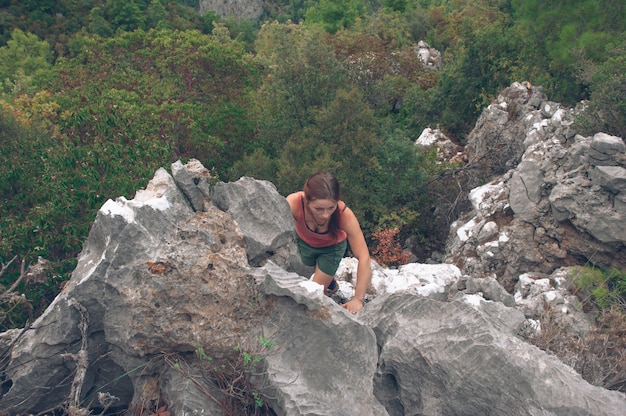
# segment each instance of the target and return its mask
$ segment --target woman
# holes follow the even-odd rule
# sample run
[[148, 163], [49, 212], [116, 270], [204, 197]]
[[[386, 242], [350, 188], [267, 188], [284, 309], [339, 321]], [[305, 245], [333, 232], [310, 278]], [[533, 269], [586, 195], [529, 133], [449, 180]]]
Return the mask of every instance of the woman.
[[340, 186], [337, 180], [331, 173], [320, 172], [309, 177], [305, 183], [302, 191], [291, 194], [286, 197], [291, 209], [295, 224], [299, 251], [303, 263], [308, 266], [315, 266], [313, 281], [322, 285], [326, 294], [333, 294], [339, 287], [334, 277], [349, 242], [353, 255], [358, 259], [357, 278], [354, 298], [342, 306], [352, 313], [356, 313], [363, 308], [365, 294], [371, 278], [370, 259], [369, 252], [359, 223], [354, 213], [340, 198]]

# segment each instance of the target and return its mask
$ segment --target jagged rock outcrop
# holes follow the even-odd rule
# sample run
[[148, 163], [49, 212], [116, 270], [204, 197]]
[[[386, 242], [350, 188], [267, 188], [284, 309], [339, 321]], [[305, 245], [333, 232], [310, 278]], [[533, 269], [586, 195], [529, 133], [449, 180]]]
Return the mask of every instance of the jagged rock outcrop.
[[442, 65], [442, 61], [441, 54], [437, 49], [433, 48], [423, 40], [420, 40], [416, 48], [416, 52], [424, 66], [427, 68], [435, 70], [441, 70]]
[[426, 128], [414, 143], [417, 146], [428, 148], [433, 147], [436, 149], [438, 162], [441, 163], [445, 162], [452, 163], [467, 162], [465, 151], [463, 147], [455, 143], [442, 132], [441, 130], [437, 129]]
[[[310, 275], [314, 270], [303, 265], [300, 261], [298, 252], [294, 242], [293, 222], [290, 216], [286, 214], [282, 200], [276, 200], [277, 191], [272, 183], [244, 177], [233, 183], [218, 183], [211, 189], [211, 200], [214, 205], [231, 216], [243, 232], [247, 250], [248, 262], [253, 266], [258, 266], [269, 260], [290, 271], [296, 271], [303, 275]], [[268, 210], [274, 204], [282, 205], [282, 209]], [[268, 229], [274, 230], [268, 233]]]
[[[517, 337], [526, 322], [524, 314], [512, 306], [510, 297], [494, 279], [464, 276], [455, 265], [407, 265], [391, 271], [374, 265], [375, 276], [368, 294], [369, 302], [359, 315], [351, 315], [334, 300], [323, 295], [322, 287], [289, 270], [288, 253], [293, 253], [293, 242], [269, 218], [290, 218], [288, 205], [271, 184], [249, 178], [209, 188], [209, 196], [200, 201], [194, 197], [206, 194], [207, 173], [193, 160], [188, 165], [174, 164], [175, 177], [160, 169], [144, 191], [139, 191], [133, 200], [107, 201], [100, 209], [70, 282], [45, 313], [26, 329], [2, 334], [0, 414], [38, 413], [65, 406], [103, 409], [97, 400], [99, 392], [116, 396], [112, 410], [131, 409], [141, 414], [165, 405], [173, 416], [188, 414], [221, 415], [228, 387], [234, 387], [220, 368], [232, 368], [276, 415], [389, 415], [412, 414], [445, 415], [468, 414], [534, 415], [613, 415], [626, 407], [625, 395], [590, 385], [567, 366]], [[355, 259], [347, 259], [340, 274], [340, 296], [349, 297]], [[245, 215], [269, 220], [245, 222]]]
[[562, 267], [590, 264], [626, 269], [626, 233], [623, 226], [626, 210], [624, 187], [626, 160], [626, 147], [622, 139], [602, 133], [589, 137], [578, 136], [573, 129], [573, 110], [548, 101], [540, 89], [526, 84], [515, 83], [501, 93], [496, 102], [483, 112], [472, 133], [466, 149], [470, 162], [480, 166], [482, 174], [494, 180], [472, 190], [469, 195], [473, 210], [453, 224], [446, 260], [460, 267], [464, 274], [475, 276], [494, 276], [512, 293], [520, 275], [529, 270], [545, 278]]

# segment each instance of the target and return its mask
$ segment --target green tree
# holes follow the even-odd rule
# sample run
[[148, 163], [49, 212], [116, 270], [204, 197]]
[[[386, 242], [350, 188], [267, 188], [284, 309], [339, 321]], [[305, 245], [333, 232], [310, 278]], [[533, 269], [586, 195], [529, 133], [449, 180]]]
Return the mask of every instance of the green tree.
[[436, 111], [437, 92], [435, 88], [424, 89], [420, 86], [412, 86], [405, 94], [402, 106], [399, 111], [398, 118], [400, 127], [404, 129], [408, 137], [418, 137], [426, 127], [436, 127], [437, 121], [441, 119], [441, 114]]
[[608, 52], [616, 40], [623, 39], [626, 28], [626, 5], [622, 2], [607, 0], [562, 1], [512, 0], [512, 12], [515, 17], [515, 29], [526, 33], [524, 39], [532, 44], [539, 52], [549, 59], [544, 59], [545, 71], [550, 74], [551, 82], [543, 85], [552, 99], [573, 104], [584, 98], [588, 98], [586, 85], [581, 83], [578, 74], [581, 60], [589, 59], [599, 64], [610, 57]]
[[164, 21], [166, 16], [166, 12], [165, 8], [161, 2], [161, 0], [151, 0], [149, 5], [146, 11], [146, 24], [148, 28], [154, 28], [158, 27], [159, 23]]
[[391, 9], [392, 10], [400, 12], [405, 12], [407, 7], [408, 0], [382, 0], [382, 2], [383, 6]]
[[339, 29], [344, 28], [348, 29], [354, 25], [357, 19], [366, 15], [367, 9], [362, 0], [321, 0], [316, 5], [309, 8], [306, 12], [306, 23], [321, 25], [328, 33], [336, 33]]
[[[240, 42], [222, 43], [197, 31], [182, 32], [153, 30], [125, 32], [106, 40], [94, 35], [81, 35], [73, 48], [75, 57], [59, 59], [52, 70], [52, 93], [45, 91], [17, 96], [0, 103], [0, 189], [3, 199], [0, 209], [0, 260], [5, 263], [15, 255], [30, 262], [41, 255], [55, 264], [49, 282], [29, 298], [37, 315], [52, 299], [56, 286], [68, 278], [96, 212], [106, 199], [123, 195], [131, 198], [137, 189], [143, 188], [156, 169], [168, 166], [177, 159], [198, 158], [208, 167], [225, 170], [246, 151], [254, 139], [248, 111], [250, 90], [256, 88], [257, 69]], [[32, 312], [25, 306], [16, 309], [1, 325], [20, 326]]]
[[[58, 292], [58, 286], [69, 274], [75, 266], [74, 254], [78, 252], [89, 226], [86, 220], [76, 227], [76, 216], [84, 207], [84, 202], [76, 206], [77, 210], [70, 208], [73, 203], [67, 200], [67, 188], [58, 188], [59, 184], [64, 183], [75, 171], [64, 171], [62, 165], [55, 165], [54, 160], [62, 156], [65, 149], [50, 137], [54, 134], [36, 113], [24, 114], [42, 103], [26, 102], [20, 97], [21, 104], [14, 105], [0, 100], [0, 194], [2, 198], [0, 209], [0, 263], [6, 264], [15, 256], [26, 265], [34, 265], [39, 255], [52, 262], [52, 267], [46, 281], [42, 281], [37, 285], [27, 282], [17, 288], [25, 295], [19, 303], [0, 306], [8, 308], [0, 312], [0, 331], [23, 326], [26, 320], [38, 317]], [[20, 266], [5, 270], [0, 281], [1, 287], [10, 287], [20, 275]]]
[[144, 28], [145, 17], [137, 4], [132, 0], [107, 0], [103, 10], [107, 19], [112, 25], [115, 30], [120, 29], [126, 31], [130, 31], [141, 28]]
[[528, 81], [540, 86], [545, 79], [532, 65], [540, 59], [531, 48], [525, 47], [523, 38], [514, 31], [509, 30], [509, 19], [501, 13], [492, 10], [492, 14], [486, 17], [480, 13], [478, 17], [465, 19], [460, 29], [461, 39], [448, 49], [444, 58], [445, 64], [437, 87], [436, 110], [441, 115], [440, 122], [447, 130], [463, 143], [464, 137], [472, 128], [479, 114], [501, 90], [516, 81]]
[[334, 98], [337, 90], [347, 84], [345, 69], [335, 58], [333, 50], [325, 41], [325, 34], [318, 30], [300, 25], [271, 23], [263, 26], [255, 46], [258, 61], [265, 69], [265, 76], [255, 98], [257, 114], [258, 138], [257, 146], [263, 148], [270, 158], [275, 158], [281, 151], [287, 141], [299, 136], [302, 130], [314, 122], [314, 110], [328, 105]]
[[591, 77], [590, 82], [591, 97], [586, 109], [580, 113], [577, 119], [577, 125], [586, 134], [591, 135], [597, 132], [603, 132], [621, 137], [626, 137], [626, 95], [626, 56], [622, 52], [602, 63]]
[[202, 29], [203, 33], [210, 34], [213, 30], [215, 26], [215, 23], [221, 21], [220, 17], [214, 10], [209, 10], [203, 14], [201, 18], [202, 24]]
[[[45, 75], [50, 69], [52, 65], [52, 54], [49, 44], [45, 41], [39, 39], [36, 35], [24, 32], [18, 29], [14, 29], [12, 36], [5, 47], [0, 47], [0, 83], [8, 79], [11, 83], [16, 81], [16, 77], [19, 73], [29, 76], [41, 77]], [[5, 92], [8, 88], [6, 81], [4, 87]]]
[[239, 40], [250, 46], [253, 45], [256, 39], [259, 28], [258, 24], [256, 21], [248, 19], [237, 19], [230, 17], [224, 20], [231, 34], [231, 38]]
[[104, 11], [98, 7], [94, 7], [90, 12], [88, 17], [89, 23], [88, 27], [90, 32], [105, 38], [111, 37], [114, 32], [112, 25], [107, 21], [104, 15]]
[[[230, 166], [250, 146], [252, 131], [247, 111], [248, 93], [255, 86], [257, 71], [240, 43], [220, 44], [212, 37], [196, 31], [180, 32], [166, 30], [128, 33], [106, 41], [98, 37], [83, 37], [76, 57], [58, 62], [59, 84], [56, 88], [63, 94], [64, 106], [72, 116], [68, 118], [65, 128], [71, 136], [98, 138], [105, 141], [125, 137], [132, 143], [132, 137], [140, 137], [144, 140], [162, 140], [173, 158], [197, 157], [210, 167], [222, 168]], [[92, 97], [88, 103], [82, 102], [85, 95]]]

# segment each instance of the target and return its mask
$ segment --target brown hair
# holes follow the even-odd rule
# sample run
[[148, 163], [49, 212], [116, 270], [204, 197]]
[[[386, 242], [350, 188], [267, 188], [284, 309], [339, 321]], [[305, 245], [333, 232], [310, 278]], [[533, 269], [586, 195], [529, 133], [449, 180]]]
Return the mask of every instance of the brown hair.
[[[340, 185], [335, 176], [327, 172], [319, 172], [310, 176], [305, 182], [303, 190], [307, 203], [314, 200], [325, 199], [333, 200], [338, 203], [341, 197]], [[336, 237], [339, 231], [339, 224], [340, 210], [338, 205], [330, 219], [328, 227], [329, 232], [331, 235]]]

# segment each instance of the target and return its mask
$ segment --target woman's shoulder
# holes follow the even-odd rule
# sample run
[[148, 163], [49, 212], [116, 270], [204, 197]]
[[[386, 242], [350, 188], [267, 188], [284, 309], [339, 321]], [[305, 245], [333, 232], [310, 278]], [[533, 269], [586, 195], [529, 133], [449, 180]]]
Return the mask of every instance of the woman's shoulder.
[[301, 202], [303, 192], [299, 191], [288, 195], [287, 194], [286, 199], [290, 206], [293, 215], [296, 216], [299, 211], [298, 209]]
[[290, 194], [285, 197], [288, 202], [290, 203], [290, 205], [295, 202], [299, 202], [301, 200], [303, 193], [303, 191], [299, 191]]
[[356, 219], [356, 216], [352, 210], [341, 200], [338, 204], [338, 208], [340, 212], [340, 221], [342, 225], [344, 225]]

